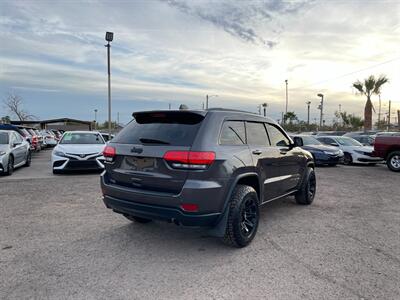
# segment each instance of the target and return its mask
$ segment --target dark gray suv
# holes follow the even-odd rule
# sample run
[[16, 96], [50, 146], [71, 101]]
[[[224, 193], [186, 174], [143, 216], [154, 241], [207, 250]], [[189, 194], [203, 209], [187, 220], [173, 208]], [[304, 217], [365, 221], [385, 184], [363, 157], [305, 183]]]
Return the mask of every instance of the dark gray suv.
[[225, 242], [236, 247], [243, 247], [249, 244], [256, 234], [259, 220], [259, 206], [273, 200], [293, 194], [298, 204], [312, 204], [316, 190], [316, 180], [312, 155], [308, 152], [296, 146], [280, 126], [273, 120], [245, 112], [221, 109], [213, 109], [204, 111], [182, 110], [178, 111], [154, 111], [133, 113], [134, 120], [127, 125], [108, 145], [104, 150], [105, 170], [101, 177], [101, 185], [105, 206], [135, 222], [146, 223], [152, 220], [164, 220], [187, 226], [206, 226], [214, 236], [222, 237]]

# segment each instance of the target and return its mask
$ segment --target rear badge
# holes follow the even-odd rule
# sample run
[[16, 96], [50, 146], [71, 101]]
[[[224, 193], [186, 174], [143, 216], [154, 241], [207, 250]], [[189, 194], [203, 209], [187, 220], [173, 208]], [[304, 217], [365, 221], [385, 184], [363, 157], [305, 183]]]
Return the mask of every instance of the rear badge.
[[133, 147], [131, 150], [132, 153], [139, 153], [139, 154], [143, 152], [143, 148]]

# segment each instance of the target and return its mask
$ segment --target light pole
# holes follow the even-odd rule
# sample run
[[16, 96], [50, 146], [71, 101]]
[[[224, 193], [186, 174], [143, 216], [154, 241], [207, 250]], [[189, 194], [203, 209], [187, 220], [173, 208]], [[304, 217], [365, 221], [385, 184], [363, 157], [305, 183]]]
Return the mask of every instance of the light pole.
[[322, 127], [323, 117], [323, 111], [324, 99], [324, 95], [320, 93], [316, 95], [319, 97], [321, 97], [321, 101], [319, 107], [318, 105], [318, 109], [320, 109], [320, 127]]
[[206, 98], [206, 109], [210, 108], [209, 107], [209, 99], [213, 97], [218, 97], [218, 95], [208, 95], [207, 93]]
[[262, 105], [264, 114], [264, 117], [266, 117], [266, 112], [268, 105], [267, 103], [263, 103]]
[[95, 130], [97, 130], [97, 114], [98, 110], [96, 109], [94, 109], [95, 117]]
[[308, 101], [306, 102], [307, 106], [307, 124], [309, 127], [310, 123], [310, 107], [311, 101]]
[[377, 95], [379, 96], [379, 103], [378, 118], [378, 130], [380, 129], [381, 123], [381, 94]]
[[286, 88], [286, 103], [285, 110], [285, 114], [287, 114], [288, 110], [288, 81], [286, 78], [285, 82]]
[[107, 56], [108, 76], [108, 132], [110, 137], [111, 135], [111, 83], [110, 60], [110, 49], [111, 47], [110, 42], [114, 41], [113, 40], [113, 33], [111, 32], [106, 32], [105, 39], [107, 41], [107, 45], [104, 46], [107, 47]]

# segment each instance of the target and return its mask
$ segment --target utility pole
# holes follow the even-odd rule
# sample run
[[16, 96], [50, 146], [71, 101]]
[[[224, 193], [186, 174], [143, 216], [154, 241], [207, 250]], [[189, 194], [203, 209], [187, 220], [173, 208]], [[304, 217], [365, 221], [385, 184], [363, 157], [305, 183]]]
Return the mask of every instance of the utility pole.
[[94, 109], [95, 117], [95, 130], [97, 130], [97, 114], [98, 110], [96, 109]]
[[118, 126], [120, 122], [119, 119], [120, 114], [121, 113], [117, 112], [117, 124], [116, 125]]
[[169, 110], [171, 110], [171, 103], [169, 103]]
[[399, 132], [400, 130], [400, 110], [397, 110], [397, 115], [398, 127]]
[[288, 81], [286, 78], [285, 82], [286, 88], [286, 103], [285, 110], [285, 114], [287, 114], [288, 110]]
[[307, 124], [309, 127], [310, 123], [310, 107], [311, 101], [308, 101], [306, 102], [307, 106]]
[[105, 38], [107, 42], [107, 45], [104, 46], [107, 47], [107, 55], [108, 75], [108, 131], [110, 137], [111, 135], [111, 81], [110, 62], [110, 50], [111, 46], [110, 43], [113, 39], [113, 33], [111, 32], [106, 32], [106, 34]]
[[391, 100], [389, 100], [389, 104], [388, 119], [388, 131], [390, 131], [391, 121]]
[[379, 99], [379, 103], [378, 114], [378, 131], [381, 125], [381, 94], [378, 95]]
[[323, 111], [324, 99], [324, 95], [321, 93], [317, 94], [318, 97], [321, 97], [320, 106], [319, 104], [318, 109], [320, 109], [320, 126], [319, 124], [320, 128], [322, 126], [323, 118]]
[[266, 112], [268, 105], [267, 103], [264, 103], [262, 104], [264, 113], [264, 117], [266, 117]]
[[282, 115], [281, 120], [282, 120], [281, 124], [284, 124], [285, 123], [284, 116], [284, 112], [282, 112], [281, 115]]
[[209, 107], [209, 99], [212, 97], [218, 97], [218, 95], [208, 95], [207, 93], [206, 98], [206, 109], [210, 108]]

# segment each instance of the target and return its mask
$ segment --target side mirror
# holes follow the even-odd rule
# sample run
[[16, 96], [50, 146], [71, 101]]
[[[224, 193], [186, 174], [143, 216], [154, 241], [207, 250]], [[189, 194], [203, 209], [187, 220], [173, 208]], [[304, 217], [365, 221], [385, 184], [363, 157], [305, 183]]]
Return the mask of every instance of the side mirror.
[[303, 143], [301, 138], [294, 138], [294, 144], [293, 142], [294, 147], [299, 147], [303, 146]]
[[334, 142], [329, 145], [337, 147], [340, 146], [336, 143]]
[[12, 144], [13, 149], [14, 148], [22, 144], [20, 143], [16, 142]]

